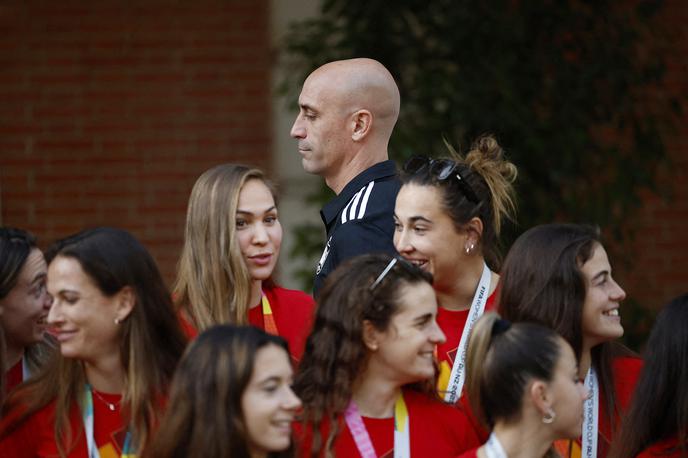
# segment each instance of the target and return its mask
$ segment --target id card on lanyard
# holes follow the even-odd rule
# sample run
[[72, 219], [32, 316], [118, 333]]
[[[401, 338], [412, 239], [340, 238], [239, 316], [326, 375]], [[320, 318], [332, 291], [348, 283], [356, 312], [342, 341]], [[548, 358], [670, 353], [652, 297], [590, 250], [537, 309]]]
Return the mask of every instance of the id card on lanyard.
[[590, 367], [585, 379], [585, 385], [590, 394], [584, 403], [584, 417], [581, 444], [582, 458], [596, 458], [597, 456], [599, 412], [599, 383], [594, 368]]
[[[410, 421], [406, 404], [402, 392], [395, 402], [394, 425], [394, 458], [410, 458]], [[347, 408], [345, 412], [345, 421], [351, 433], [360, 455], [363, 458], [378, 458], [375, 450], [357, 406], [352, 400]]]
[[[92, 391], [90, 385], [86, 384], [84, 388], [82, 400], [82, 416], [84, 425], [87, 444], [88, 458], [100, 458], [100, 453], [95, 440], [94, 419], [94, 411]], [[127, 431], [122, 451], [121, 458], [136, 458], [136, 455], [133, 453], [131, 441], [131, 433]]]
[[268, 299], [265, 293], [262, 292], [261, 302], [262, 306], [263, 318], [264, 330], [268, 333], [274, 335], [279, 335], [277, 327], [271, 307]]
[[461, 337], [455, 360], [450, 375], [447, 387], [447, 391], [444, 395], [444, 401], [452, 404], [457, 402], [461, 395], [466, 376], [465, 364], [470, 333], [475, 323], [483, 314], [490, 290], [491, 272], [487, 265], [484, 263], [483, 271], [470, 308], [469, 312]]

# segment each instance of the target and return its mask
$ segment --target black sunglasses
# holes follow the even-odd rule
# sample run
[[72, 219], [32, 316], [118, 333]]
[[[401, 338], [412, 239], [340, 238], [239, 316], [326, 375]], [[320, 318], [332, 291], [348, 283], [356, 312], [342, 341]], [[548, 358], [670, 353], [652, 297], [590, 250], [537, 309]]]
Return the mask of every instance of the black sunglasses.
[[429, 157], [416, 155], [407, 160], [403, 168], [404, 172], [411, 174], [416, 174], [427, 168], [430, 175], [440, 181], [444, 181], [455, 175], [458, 185], [465, 197], [476, 205], [481, 202], [469, 184], [458, 169], [458, 163], [448, 159], [440, 159], [436, 160]]

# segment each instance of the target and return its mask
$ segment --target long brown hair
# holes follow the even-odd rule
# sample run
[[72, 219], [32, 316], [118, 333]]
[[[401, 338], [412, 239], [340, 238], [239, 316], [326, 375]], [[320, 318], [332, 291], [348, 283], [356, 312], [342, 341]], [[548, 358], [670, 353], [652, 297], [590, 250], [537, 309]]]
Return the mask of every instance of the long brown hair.
[[[390, 263], [392, 256], [379, 254], [358, 256], [342, 263], [327, 279], [319, 297], [313, 330], [307, 341], [303, 359], [300, 364], [294, 385], [296, 394], [301, 398], [303, 405], [303, 422], [313, 433], [311, 455], [316, 457], [323, 448], [329, 456], [338, 433], [338, 419], [350, 402], [354, 386], [367, 363], [368, 351], [363, 341], [363, 321], [368, 320], [378, 331], [385, 331], [399, 308], [401, 288], [405, 285], [426, 282], [432, 284], [431, 275], [400, 259], [371, 292], [371, 286]], [[410, 386], [431, 396], [436, 396], [434, 379]], [[323, 444], [319, 426], [325, 421], [329, 421], [330, 431]]]
[[[130, 314], [120, 325], [120, 348], [121, 362], [126, 374], [126, 381], [121, 403], [125, 416], [129, 418], [129, 426], [138, 454], [150, 438], [152, 429], [159, 415], [161, 396], [165, 393], [186, 343], [172, 306], [171, 299], [156, 265], [147, 250], [128, 232], [111, 228], [99, 228], [84, 231], [55, 243], [46, 253], [49, 263], [58, 256], [75, 259], [104, 295], [110, 297], [128, 286], [135, 292], [136, 303]], [[21, 409], [22, 414], [1, 435], [8, 435], [34, 413], [52, 401], [56, 403], [54, 433], [60, 456], [64, 458], [75, 445], [79, 435], [69, 429], [69, 411], [79, 404], [86, 380], [82, 361], [57, 355], [41, 373], [18, 390], [9, 399], [5, 410]]]
[[196, 328], [201, 331], [212, 325], [225, 323], [248, 324], [247, 311], [250, 306], [251, 278], [243, 258], [236, 235], [236, 215], [240, 191], [244, 184], [251, 179], [261, 180], [270, 190], [275, 200], [275, 193], [271, 184], [260, 170], [241, 165], [221, 164], [204, 172], [197, 180], [193, 187], [188, 204], [184, 244], [178, 266], [178, 272], [173, 291], [176, 306], [186, 312]]
[[[150, 447], [145, 453], [146, 458], [249, 458], [248, 433], [245, 423], [241, 400], [252, 375], [258, 351], [271, 344], [285, 350], [285, 358], [289, 358], [287, 343], [281, 337], [268, 334], [258, 328], [247, 326], [219, 325], [210, 328], [199, 335], [187, 349], [180, 362], [172, 384], [168, 410]], [[269, 457], [283, 457], [292, 456], [292, 449], [283, 452], [271, 453]]]
[[677, 442], [674, 450], [667, 450], [673, 456], [680, 451], [682, 457], [688, 457], [688, 294], [684, 294], [669, 302], [662, 310], [657, 318], [647, 343], [644, 355], [644, 365], [633, 395], [632, 401], [610, 455], [615, 458], [625, 458], [634, 457], [655, 443], [675, 437]]
[[460, 230], [474, 217], [480, 218], [483, 224], [483, 230], [480, 242], [482, 253], [488, 265], [495, 271], [499, 270], [501, 258], [499, 254], [498, 241], [503, 221], [514, 217], [516, 207], [515, 202], [513, 184], [517, 176], [517, 167], [507, 160], [504, 151], [492, 135], [483, 135], [474, 142], [465, 157], [458, 153], [451, 145], [447, 144], [451, 157], [456, 166], [457, 171], [480, 202], [472, 202], [458, 185], [457, 180], [437, 180], [429, 167], [424, 167], [412, 173], [402, 175], [402, 183], [436, 187], [441, 193], [442, 205], [445, 211], [451, 218], [456, 228]]
[[[587, 292], [587, 283], [581, 268], [592, 256], [596, 246], [601, 245], [599, 230], [590, 226], [571, 224], [546, 224], [529, 229], [514, 242], [506, 258], [501, 273], [499, 305], [500, 314], [506, 319], [515, 322], [527, 321], [538, 323], [553, 329], [571, 345], [579, 361], [583, 347], [583, 332], [582, 325], [583, 307]], [[612, 367], [613, 359], [619, 355], [632, 355], [630, 351], [617, 342], [604, 342], [591, 348], [591, 365], [595, 369], [607, 406], [607, 418], [613, 431], [615, 427], [614, 419], [618, 414]]]

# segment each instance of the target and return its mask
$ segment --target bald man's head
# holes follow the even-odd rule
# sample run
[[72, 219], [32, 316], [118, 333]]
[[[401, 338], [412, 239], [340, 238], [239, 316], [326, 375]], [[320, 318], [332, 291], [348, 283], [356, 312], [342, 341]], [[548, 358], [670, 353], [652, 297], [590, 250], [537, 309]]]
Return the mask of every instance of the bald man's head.
[[318, 84], [325, 91], [330, 93], [334, 101], [338, 102], [345, 111], [354, 111], [360, 109], [367, 109], [372, 113], [375, 121], [380, 124], [378, 128], [389, 137], [398, 118], [400, 106], [400, 96], [398, 88], [390, 72], [378, 61], [366, 57], [346, 60], [336, 61], [325, 64], [311, 73], [304, 84], [304, 89], [308, 83]]
[[387, 146], [399, 114], [400, 102], [399, 90], [392, 76], [384, 66], [375, 60], [364, 58], [329, 62], [311, 73], [304, 83], [299, 99], [300, 112], [291, 130], [291, 136], [298, 139], [303, 168], [309, 172], [324, 176], [328, 184], [338, 180], [331, 177], [347, 178], [341, 175], [364, 170], [371, 165], [388, 159]]

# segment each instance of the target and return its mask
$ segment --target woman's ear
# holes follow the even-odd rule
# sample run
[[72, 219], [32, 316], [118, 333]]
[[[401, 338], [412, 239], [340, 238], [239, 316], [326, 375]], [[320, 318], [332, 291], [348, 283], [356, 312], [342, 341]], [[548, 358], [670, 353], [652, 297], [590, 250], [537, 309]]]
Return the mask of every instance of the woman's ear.
[[379, 346], [379, 332], [375, 328], [373, 324], [368, 320], [363, 320], [363, 341], [365, 345], [369, 350], [373, 352], [378, 350]]
[[543, 416], [551, 412], [553, 401], [548, 385], [546, 382], [539, 380], [535, 380], [531, 384], [528, 392], [532, 403], [535, 407]]
[[469, 255], [475, 252], [477, 247], [479, 246], [482, 239], [483, 229], [483, 223], [481, 219], [477, 217], [474, 217], [464, 225], [466, 233], [466, 236], [464, 244], [464, 250], [467, 255]]
[[116, 303], [115, 320], [118, 322], [122, 322], [129, 316], [133, 309], [136, 303], [136, 295], [132, 287], [128, 286], [124, 286], [117, 294]]

